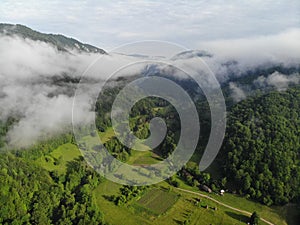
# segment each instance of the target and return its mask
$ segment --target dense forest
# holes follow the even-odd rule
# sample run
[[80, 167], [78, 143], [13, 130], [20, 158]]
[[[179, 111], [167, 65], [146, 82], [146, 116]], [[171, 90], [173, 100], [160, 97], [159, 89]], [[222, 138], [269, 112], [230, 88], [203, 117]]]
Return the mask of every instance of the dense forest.
[[105, 224], [102, 213], [98, 210], [91, 192], [102, 181], [97, 173], [89, 169], [83, 159], [79, 158], [69, 163], [66, 174], [60, 174], [55, 171], [50, 172], [44, 169], [27, 159], [27, 160], [8, 153], [3, 153], [0, 158], [0, 184], [1, 190], [0, 201], [3, 203], [0, 208], [0, 224], [70, 224]]
[[300, 152], [300, 88], [293, 88], [285, 92], [272, 92], [267, 94], [251, 97], [239, 103], [233, 107], [230, 113], [226, 136], [221, 155], [224, 165], [224, 175], [230, 181], [232, 181], [232, 188], [240, 193], [257, 200], [267, 205], [278, 204], [283, 204], [300, 198], [300, 160], [299, 156]]

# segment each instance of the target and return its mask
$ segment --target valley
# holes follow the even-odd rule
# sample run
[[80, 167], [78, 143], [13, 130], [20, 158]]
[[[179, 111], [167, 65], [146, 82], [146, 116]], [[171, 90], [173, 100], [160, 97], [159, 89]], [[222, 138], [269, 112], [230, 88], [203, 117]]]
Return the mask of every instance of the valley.
[[[165, 57], [107, 52], [102, 49], [59, 34], [47, 34], [35, 31], [24, 25], [0, 24], [1, 67], [0, 72], [0, 120], [0, 225], [60, 224], [65, 225], [81, 224], [102, 225], [138, 225], [142, 224], [165, 225], [238, 225], [251, 223], [251, 225], [298, 225], [300, 221], [300, 67], [298, 57], [281, 57], [255, 54], [244, 58], [239, 55], [228, 56], [204, 50], [188, 50], [177, 53], [166, 62], [176, 65], [187, 64], [189, 68], [195, 66], [195, 75], [205, 77], [198, 64], [201, 60], [213, 71], [211, 79], [216, 79], [226, 104], [226, 111], [218, 122], [212, 120], [212, 107], [220, 106], [220, 102], [209, 99], [194, 80], [171, 67], [155, 64], [151, 60]], [[176, 98], [171, 96], [169, 101], [154, 94], [134, 102], [127, 118], [121, 108], [113, 108], [115, 100], [123, 89], [134, 80], [147, 77], [167, 79], [183, 89], [191, 99], [191, 103], [179, 104], [193, 120], [184, 124], [176, 107], [170, 103]], [[226, 120], [226, 129], [223, 142], [213, 163], [206, 170], [199, 170], [199, 163], [203, 157], [212, 132], [212, 124], [219, 125]], [[133, 64], [139, 59], [145, 59], [148, 64], [131, 70], [127, 73], [121, 72], [105, 83], [108, 63]], [[175, 162], [171, 160], [181, 138], [185, 124], [189, 133], [181, 146], [183, 150]], [[140, 96], [144, 91], [132, 89], [131, 95], [123, 95], [120, 100], [121, 106], [131, 103], [131, 97]], [[156, 117], [160, 126], [163, 122], [167, 129], [160, 143], [151, 147], [163, 132], [163, 125], [154, 131], [150, 125]], [[181, 165], [181, 161], [191, 148], [186, 147], [199, 137], [192, 155]], [[101, 70], [85, 72], [91, 62], [98, 62]], [[81, 107], [77, 108], [78, 87], [82, 87], [83, 99]], [[94, 97], [89, 91], [96, 87], [102, 90]], [[190, 128], [195, 124], [200, 125], [199, 134]], [[113, 122], [112, 115], [122, 119]], [[217, 95], [213, 85], [211, 96]], [[197, 117], [191, 117], [195, 107]], [[122, 130], [127, 124], [130, 132]], [[164, 178], [150, 184], [155, 178]], [[160, 167], [165, 160], [167, 167]], [[140, 140], [135, 142], [133, 136]], [[204, 84], [211, 87], [209, 82]], [[75, 123], [76, 118], [80, 127]], [[20, 52], [28, 54], [23, 56]], [[169, 171], [174, 171], [170, 176]]]

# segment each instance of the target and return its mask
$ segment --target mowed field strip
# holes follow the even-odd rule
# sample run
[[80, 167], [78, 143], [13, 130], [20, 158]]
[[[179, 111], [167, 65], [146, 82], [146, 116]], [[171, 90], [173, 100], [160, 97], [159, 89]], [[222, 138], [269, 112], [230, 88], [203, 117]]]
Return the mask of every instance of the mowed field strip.
[[140, 199], [135, 203], [137, 204], [158, 215], [159, 215], [166, 212], [169, 208], [173, 206], [173, 205], [177, 200], [179, 198], [177, 194], [165, 191], [155, 188], [149, 191]]

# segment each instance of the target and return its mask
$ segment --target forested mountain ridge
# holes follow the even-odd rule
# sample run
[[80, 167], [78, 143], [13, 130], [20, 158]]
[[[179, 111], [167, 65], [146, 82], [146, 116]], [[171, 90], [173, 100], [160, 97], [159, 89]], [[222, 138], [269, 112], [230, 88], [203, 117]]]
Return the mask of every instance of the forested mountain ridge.
[[234, 106], [230, 112], [225, 141], [222, 149], [220, 153], [224, 163], [224, 174], [233, 184], [232, 188], [247, 196], [260, 201], [267, 205], [276, 204], [283, 204], [292, 201], [298, 201], [300, 196], [300, 101], [300, 87], [292, 88], [284, 92], [271, 92], [266, 94], [250, 97]]
[[47, 34], [35, 31], [23, 25], [17, 24], [16, 25], [10, 24], [0, 24], [0, 34], [4, 35], [8, 35], [10, 36], [15, 35], [23, 38], [27, 38], [36, 41], [40, 41], [48, 43], [54, 46], [59, 50], [64, 51], [76, 50], [81, 52], [94, 53], [107, 54], [104, 50], [91, 45], [82, 43], [72, 38], [66, 37], [62, 35], [58, 34]]

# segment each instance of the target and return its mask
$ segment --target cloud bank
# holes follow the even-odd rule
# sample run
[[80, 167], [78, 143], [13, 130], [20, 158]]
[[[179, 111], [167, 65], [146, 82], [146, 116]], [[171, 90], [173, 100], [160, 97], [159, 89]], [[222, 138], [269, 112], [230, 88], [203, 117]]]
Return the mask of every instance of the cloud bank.
[[0, 36], [0, 99], [0, 119], [5, 121], [9, 117], [16, 117], [20, 119], [18, 123], [14, 125], [8, 133], [8, 139], [10, 144], [14, 146], [28, 146], [40, 138], [51, 134], [69, 129], [71, 120], [71, 113], [74, 89], [76, 85], [64, 80], [67, 73], [72, 78], [77, 78], [96, 55], [90, 54], [79, 54], [77, 51], [72, 54], [61, 52], [52, 46], [46, 43], [13, 37]]
[[257, 79], [253, 81], [253, 84], [258, 87], [263, 88], [270, 86], [275, 87], [277, 90], [282, 91], [286, 90], [290, 85], [296, 84], [300, 84], [300, 75], [299, 73], [295, 73], [290, 75], [285, 75], [280, 73], [276, 71], [276, 72], [273, 73], [266, 77], [262, 76], [258, 77]]
[[[72, 107], [75, 93], [79, 80], [83, 77], [87, 78], [82, 82], [87, 93], [90, 89], [99, 91], [103, 82], [112, 75], [112, 69], [116, 69], [121, 65], [125, 65], [137, 61], [136, 57], [117, 54], [104, 55], [91, 53], [78, 52], [70, 49], [70, 53], [57, 50], [56, 47], [44, 42], [21, 38], [17, 36], [9, 36], [1, 35], [0, 41], [0, 120], [5, 121], [11, 117], [18, 118], [19, 121], [10, 129], [7, 135], [8, 144], [12, 147], [26, 147], [39, 140], [51, 137], [51, 135], [63, 132], [71, 131], [72, 125]], [[90, 96], [86, 94], [82, 108], [76, 113], [80, 120], [85, 120], [92, 117], [91, 112]], [[142, 66], [127, 69], [125, 74], [121, 71], [115, 78], [119, 76], [127, 76], [134, 75], [143, 70]], [[92, 65], [92, 69], [87, 69]]]
[[[27, 146], [42, 138], [48, 137], [52, 134], [71, 130], [73, 96], [75, 92], [79, 78], [86, 72], [85, 76], [89, 77], [84, 84], [88, 90], [91, 86], [96, 87], [111, 75], [112, 68], [117, 68], [121, 65], [129, 64], [142, 60], [158, 60], [162, 59], [161, 55], [148, 57], [135, 52], [129, 55], [114, 53], [107, 55], [91, 54], [76, 52], [67, 53], [59, 51], [54, 47], [46, 43], [17, 37], [0, 36], [0, 119], [5, 121], [8, 117], [16, 117], [20, 119], [8, 133], [7, 138], [11, 146]], [[253, 38], [215, 41], [204, 43], [202, 50], [181, 52], [169, 59], [163, 59], [175, 66], [188, 65], [194, 72], [194, 76], [201, 76], [202, 66], [206, 64], [216, 76], [220, 83], [227, 82], [233, 77], [242, 76], [246, 71], [275, 66], [294, 67], [299, 67], [300, 57], [300, 30], [289, 30], [289, 31], [276, 35]], [[299, 74], [286, 74], [274, 73], [264, 77], [260, 77], [253, 83], [259, 87], [272, 86], [282, 90], [290, 84], [299, 84]], [[129, 76], [139, 74], [147, 75], [159, 72], [177, 76], [183, 76], [168, 66], [145, 66], [141, 64], [140, 66], [127, 67], [124, 71], [120, 71], [117, 76]], [[234, 101], [240, 101], [246, 97], [245, 89], [232, 81], [229, 85]], [[84, 120], [91, 114], [91, 106], [87, 95], [86, 104], [77, 115]], [[99, 58], [90, 71], [85, 69]], [[205, 85], [209, 84], [209, 77], [203, 79]], [[199, 57], [204, 64], [199, 64]]]
[[229, 79], [231, 75], [236, 76], [243, 75], [247, 71], [252, 71], [258, 68], [263, 68], [275, 66], [292, 67], [299, 67], [300, 57], [300, 29], [293, 29], [291, 30], [287, 30], [278, 34], [274, 35], [261, 36], [250, 38], [214, 41], [202, 43], [202, 48], [207, 51], [213, 54], [213, 58], [206, 58], [205, 60], [219, 79], [224, 80]]

